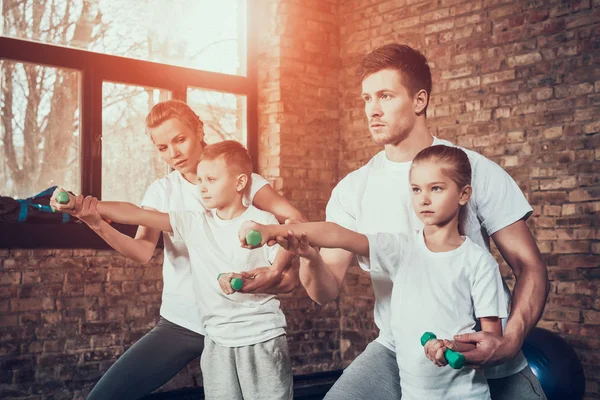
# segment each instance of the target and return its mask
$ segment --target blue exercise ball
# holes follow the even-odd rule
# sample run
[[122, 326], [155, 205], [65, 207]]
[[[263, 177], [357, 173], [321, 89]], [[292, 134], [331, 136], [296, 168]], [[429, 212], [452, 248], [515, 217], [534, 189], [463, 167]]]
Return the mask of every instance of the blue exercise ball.
[[544, 329], [535, 327], [525, 339], [522, 350], [533, 372], [539, 380], [548, 400], [582, 400], [585, 392], [585, 378], [583, 368], [573, 348], [559, 335]]

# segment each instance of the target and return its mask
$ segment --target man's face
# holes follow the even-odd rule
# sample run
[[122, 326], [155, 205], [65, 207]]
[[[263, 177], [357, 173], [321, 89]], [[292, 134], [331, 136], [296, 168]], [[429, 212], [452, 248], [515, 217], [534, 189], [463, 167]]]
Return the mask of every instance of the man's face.
[[405, 139], [412, 129], [416, 121], [415, 106], [415, 101], [402, 83], [402, 78], [398, 71], [391, 69], [385, 69], [367, 76], [362, 82], [362, 97], [365, 103], [365, 111], [368, 119], [370, 131], [374, 142], [380, 145], [395, 144]]
[[221, 208], [229, 205], [236, 199], [237, 177], [228, 167], [221, 156], [213, 160], [202, 160], [198, 165], [197, 172], [198, 184], [203, 203], [209, 209]]

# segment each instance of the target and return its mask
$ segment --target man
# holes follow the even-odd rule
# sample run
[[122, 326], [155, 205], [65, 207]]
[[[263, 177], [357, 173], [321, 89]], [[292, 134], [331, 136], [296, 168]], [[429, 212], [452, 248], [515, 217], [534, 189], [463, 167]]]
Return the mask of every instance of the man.
[[[431, 73], [425, 57], [408, 46], [392, 44], [377, 48], [361, 61], [362, 95], [373, 141], [385, 148], [364, 166], [345, 177], [334, 189], [327, 207], [327, 219], [360, 233], [410, 231], [421, 227], [412, 209], [408, 171], [411, 161], [419, 151], [434, 144], [452, 144], [431, 136], [426, 125], [426, 112], [431, 91]], [[479, 154], [467, 150], [473, 171], [473, 194], [466, 217], [466, 234], [475, 242], [489, 249], [490, 236], [515, 274], [516, 282], [512, 299], [512, 309], [502, 337], [483, 332], [461, 335], [453, 340], [477, 344], [475, 349], [465, 353], [466, 361], [473, 366], [485, 365], [492, 399], [544, 399], [545, 395], [520, 350], [525, 336], [541, 317], [549, 287], [546, 269], [532, 235], [525, 222], [533, 210], [512, 178], [497, 165]], [[401, 397], [398, 371], [390, 328], [390, 302], [392, 283], [388, 277], [371, 273], [375, 299], [375, 320], [381, 334], [351, 364], [326, 396], [326, 400], [349, 399], [397, 399]], [[334, 300], [338, 295], [345, 275], [355, 256], [343, 249], [323, 249], [319, 252], [297, 238], [289, 237], [292, 246], [301, 257], [300, 279], [312, 299], [321, 304]]]

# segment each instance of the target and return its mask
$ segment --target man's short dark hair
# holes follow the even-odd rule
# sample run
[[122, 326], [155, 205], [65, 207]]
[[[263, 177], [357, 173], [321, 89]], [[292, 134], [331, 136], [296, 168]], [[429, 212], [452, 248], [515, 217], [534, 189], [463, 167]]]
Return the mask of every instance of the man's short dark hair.
[[363, 80], [370, 75], [385, 69], [393, 69], [398, 71], [402, 78], [402, 82], [412, 97], [420, 90], [425, 90], [428, 95], [428, 101], [432, 88], [432, 83], [431, 72], [425, 56], [418, 51], [406, 45], [391, 43], [377, 48], [368, 54], [361, 60], [358, 71], [359, 77]]

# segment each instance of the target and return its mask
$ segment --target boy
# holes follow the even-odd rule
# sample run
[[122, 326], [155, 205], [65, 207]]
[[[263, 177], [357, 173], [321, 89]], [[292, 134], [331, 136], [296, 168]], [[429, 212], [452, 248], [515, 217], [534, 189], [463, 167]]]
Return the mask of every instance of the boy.
[[[266, 224], [276, 224], [277, 220], [273, 215], [242, 203], [251, 178], [251, 160], [243, 146], [236, 141], [224, 141], [205, 147], [198, 165], [198, 186], [206, 211], [180, 211], [165, 213], [142, 209], [130, 203], [118, 202], [99, 202], [97, 208], [103, 217], [121, 223], [146, 226], [175, 234], [175, 239], [184, 241], [189, 250], [197, 291], [197, 300], [207, 312], [203, 316], [206, 329], [205, 348], [201, 358], [206, 399], [291, 399], [293, 395], [291, 366], [285, 333], [286, 320], [274, 295], [236, 293], [231, 287], [230, 278], [242, 276], [228, 271], [246, 270], [273, 262], [279, 248], [250, 250], [240, 248], [236, 237], [241, 224], [249, 219]], [[72, 208], [73, 198], [65, 205], [57, 204], [54, 195], [51, 204], [61, 212]]]

